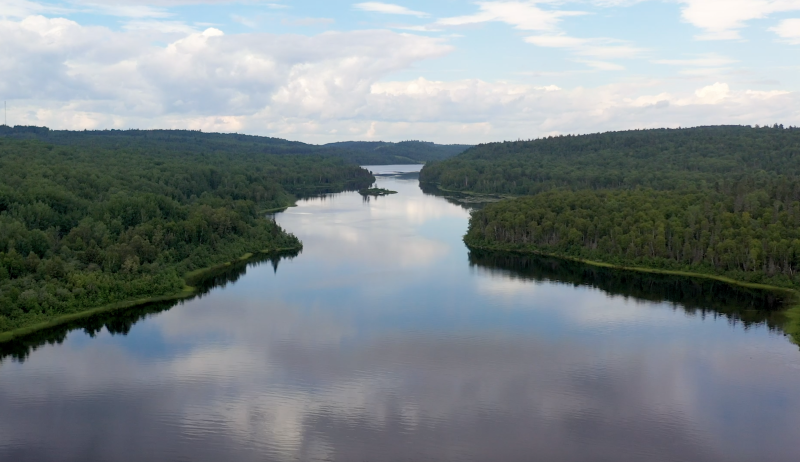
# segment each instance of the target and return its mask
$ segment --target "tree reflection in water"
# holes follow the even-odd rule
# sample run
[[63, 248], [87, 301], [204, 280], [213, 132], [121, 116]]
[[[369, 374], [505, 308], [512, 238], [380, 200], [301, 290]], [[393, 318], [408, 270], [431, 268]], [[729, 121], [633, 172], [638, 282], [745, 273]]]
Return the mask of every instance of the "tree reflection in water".
[[494, 273], [499, 273], [511, 278], [542, 282], [546, 281], [597, 288], [612, 295], [618, 295], [644, 301], [656, 302], [671, 301], [675, 310], [682, 310], [691, 315], [725, 317], [734, 325], [741, 324], [747, 329], [756, 325], [766, 325], [771, 330], [791, 334], [794, 343], [800, 343], [791, 313], [791, 296], [784, 292], [754, 289], [736, 286], [712, 279], [681, 277], [659, 274], [620, 270], [590, 265], [574, 261], [542, 256], [503, 252], [472, 250], [469, 254], [470, 266]]
[[40, 346], [62, 344], [72, 330], [82, 330], [92, 338], [105, 328], [111, 335], [127, 335], [135, 324], [152, 315], [157, 314], [190, 300], [201, 298], [216, 288], [223, 288], [241, 278], [247, 271], [248, 267], [269, 264], [277, 271], [280, 261], [284, 259], [292, 259], [299, 255], [298, 250], [278, 254], [258, 255], [250, 259], [220, 268], [197, 279], [186, 281], [196, 289], [196, 293], [190, 298], [184, 300], [150, 303], [117, 310], [103, 312], [32, 333], [0, 344], [0, 362], [8, 358], [22, 363]]

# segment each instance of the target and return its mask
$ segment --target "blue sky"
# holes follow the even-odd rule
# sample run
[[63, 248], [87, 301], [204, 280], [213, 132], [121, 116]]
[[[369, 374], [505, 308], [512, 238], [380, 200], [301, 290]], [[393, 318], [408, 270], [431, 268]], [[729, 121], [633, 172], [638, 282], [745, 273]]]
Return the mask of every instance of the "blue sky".
[[684, 0], [480, 1], [445, 0], [382, 2], [292, 0], [246, 1], [208, 0], [72, 0], [62, 1], [0, 0], [0, 41], [5, 55], [0, 62], [0, 96], [9, 101], [9, 124], [47, 125], [53, 128], [186, 128], [267, 135], [317, 143], [349, 139], [382, 140], [424, 139], [440, 142], [481, 142], [622, 129], [720, 124], [800, 124], [800, 0]]

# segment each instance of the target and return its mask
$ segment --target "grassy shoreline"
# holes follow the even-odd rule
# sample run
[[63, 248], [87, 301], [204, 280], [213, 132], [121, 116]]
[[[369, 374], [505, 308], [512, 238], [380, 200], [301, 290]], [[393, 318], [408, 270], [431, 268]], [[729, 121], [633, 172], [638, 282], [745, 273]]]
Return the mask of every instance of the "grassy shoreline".
[[158, 296], [126, 300], [96, 307], [74, 313], [65, 314], [46, 321], [4, 332], [0, 332], [0, 343], [8, 342], [29, 335], [33, 333], [92, 316], [100, 313], [120, 310], [153, 303], [184, 300], [190, 298], [196, 294], [198, 290], [194, 285], [200, 280], [235, 264], [247, 261], [258, 255], [268, 255], [301, 250], [303, 245], [297, 247], [273, 249], [247, 253], [233, 260], [188, 272], [184, 276], [185, 285], [180, 292]]
[[513, 249], [505, 248], [501, 246], [482, 246], [466, 243], [468, 249], [473, 249], [489, 251], [499, 251], [520, 254], [531, 254], [578, 262], [589, 265], [620, 270], [669, 275], [683, 277], [711, 279], [745, 288], [774, 291], [783, 293], [797, 297], [798, 303], [800, 303], [800, 293], [797, 289], [766, 284], [746, 282], [723, 276], [705, 273], [699, 273], [686, 271], [662, 269], [645, 267], [617, 265], [600, 261], [585, 259], [577, 257], [553, 253], [537, 251], [532, 249], [528, 250]]

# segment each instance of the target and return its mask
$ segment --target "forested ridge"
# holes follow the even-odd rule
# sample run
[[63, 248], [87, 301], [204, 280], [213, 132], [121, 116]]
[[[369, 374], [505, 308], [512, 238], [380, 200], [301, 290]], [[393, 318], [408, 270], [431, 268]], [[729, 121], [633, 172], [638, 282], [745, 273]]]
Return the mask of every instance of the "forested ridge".
[[717, 126], [685, 129], [640, 130], [576, 136], [559, 136], [530, 141], [493, 143], [476, 146], [453, 158], [427, 164], [420, 173], [420, 181], [434, 183], [445, 189], [496, 194], [531, 195], [554, 188], [581, 189], [629, 189], [639, 186], [657, 189], [685, 189], [713, 187], [716, 182], [752, 177], [757, 181], [762, 177], [781, 175], [794, 177], [800, 175], [800, 128], [754, 128], [743, 126]]
[[465, 241], [471, 247], [541, 252], [615, 264], [719, 275], [738, 280], [792, 287], [800, 285], [800, 129], [777, 126], [767, 128], [733, 127], [707, 127], [673, 130], [647, 130], [580, 136], [557, 137], [527, 142], [500, 143], [476, 147], [456, 158], [425, 167], [420, 178], [437, 182], [447, 188], [492, 193], [531, 195], [490, 204], [473, 213]]
[[299, 196], [314, 193], [364, 188], [374, 182], [374, 177], [366, 170], [337, 158], [314, 156], [276, 156], [257, 153], [195, 152], [189, 147], [152, 149], [100, 146], [59, 146], [34, 140], [16, 140], [0, 137], [0, 332], [119, 301], [181, 292], [186, 272], [229, 261], [251, 252], [299, 249], [302, 243], [267, 217], [264, 211], [289, 205]]
[[0, 137], [19, 139], [35, 139], [57, 145], [70, 145], [91, 148], [115, 149], [119, 148], [138, 149], [150, 152], [189, 150], [196, 153], [228, 154], [319, 155], [338, 157], [360, 165], [401, 164], [412, 164], [444, 159], [459, 154], [471, 146], [465, 145], [441, 145], [423, 141], [383, 142], [342, 142], [316, 145], [276, 138], [241, 134], [208, 133], [192, 130], [85, 130], [81, 131], [51, 130], [46, 127], [24, 126], [7, 127], [3, 125], [0, 129]]

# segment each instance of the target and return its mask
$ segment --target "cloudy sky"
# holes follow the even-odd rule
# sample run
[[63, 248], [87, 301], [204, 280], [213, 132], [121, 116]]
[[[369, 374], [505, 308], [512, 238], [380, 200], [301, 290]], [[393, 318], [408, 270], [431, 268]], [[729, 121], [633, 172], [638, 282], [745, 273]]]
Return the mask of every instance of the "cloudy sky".
[[266, 135], [317, 143], [355, 139], [396, 141], [415, 138], [448, 143], [470, 143], [622, 129], [720, 124], [800, 124], [800, 0], [533, 0], [529, 1], [399, 0], [395, 3], [334, 0], [0, 0], [0, 97], [8, 101], [8, 124], [41, 125], [62, 129], [107, 128], [184, 128]]

